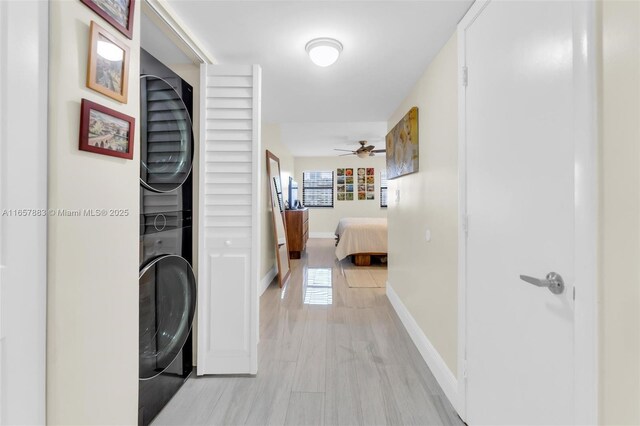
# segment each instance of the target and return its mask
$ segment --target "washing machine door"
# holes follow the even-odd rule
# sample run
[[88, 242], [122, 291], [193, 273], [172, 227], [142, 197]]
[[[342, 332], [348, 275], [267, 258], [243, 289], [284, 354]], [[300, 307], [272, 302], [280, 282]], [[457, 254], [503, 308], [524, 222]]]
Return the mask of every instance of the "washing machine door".
[[183, 184], [188, 177], [192, 167], [193, 151], [193, 136], [191, 119], [187, 109], [180, 96], [166, 80], [155, 76], [146, 75], [140, 77], [141, 109], [141, 160], [140, 179], [143, 186], [151, 191], [160, 192], [167, 192], [175, 190]]
[[171, 365], [173, 361], [181, 351], [190, 332], [196, 305], [196, 281], [192, 268], [184, 258], [176, 255], [167, 255], [156, 258], [141, 270], [139, 280], [140, 303], [139, 308], [139, 376], [141, 380], [150, 379], [160, 374]]

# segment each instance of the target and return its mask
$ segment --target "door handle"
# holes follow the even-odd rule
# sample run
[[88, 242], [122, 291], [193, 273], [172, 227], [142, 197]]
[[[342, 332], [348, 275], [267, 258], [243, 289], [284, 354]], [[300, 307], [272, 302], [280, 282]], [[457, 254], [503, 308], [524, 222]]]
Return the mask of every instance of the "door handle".
[[564, 282], [561, 276], [555, 272], [551, 272], [547, 274], [546, 279], [540, 279], [533, 277], [524, 275], [520, 275], [520, 279], [531, 284], [535, 285], [539, 287], [546, 287], [554, 294], [559, 294], [563, 293], [565, 287]]

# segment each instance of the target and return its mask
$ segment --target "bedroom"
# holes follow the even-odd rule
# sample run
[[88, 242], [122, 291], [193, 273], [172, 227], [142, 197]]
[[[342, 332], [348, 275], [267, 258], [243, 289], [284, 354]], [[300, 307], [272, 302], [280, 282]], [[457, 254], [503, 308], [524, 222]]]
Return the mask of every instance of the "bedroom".
[[[309, 135], [308, 125], [305, 139], [313, 142], [305, 144], [293, 142], [302, 140], [293, 125], [266, 124], [263, 128], [263, 147], [278, 156], [280, 160], [284, 199], [288, 201], [289, 176], [298, 184], [298, 198], [308, 209], [308, 238], [335, 241], [339, 222], [345, 218], [370, 218], [378, 221], [386, 220], [387, 208], [386, 165], [385, 152], [363, 158], [341, 151], [332, 151], [325, 149], [313, 148], [315, 142], [342, 147], [330, 149], [355, 149], [359, 145], [345, 136], [336, 138], [328, 135], [334, 134], [345, 135], [359, 135], [356, 141], [365, 138], [373, 140], [377, 136], [377, 145], [384, 149], [383, 137], [386, 132], [386, 123], [339, 123], [315, 124], [312, 129], [316, 133]], [[329, 182], [324, 190], [327, 196], [321, 201], [322, 206], [311, 206], [317, 198], [311, 199], [309, 192], [305, 193], [305, 172], [325, 172]], [[270, 234], [265, 236], [268, 242], [263, 241], [263, 266], [261, 270], [264, 277], [263, 284], [271, 277], [275, 275], [275, 255]], [[385, 227], [374, 246], [363, 241], [362, 251], [354, 250], [353, 245], [349, 253], [339, 252], [338, 261], [356, 252], [386, 254], [387, 250], [386, 222]], [[267, 216], [262, 223], [272, 229], [270, 212], [267, 212]], [[345, 195], [346, 189], [352, 189], [349, 200]], [[381, 255], [373, 260], [379, 267]], [[300, 253], [295, 253], [294, 257], [299, 258]], [[347, 267], [352, 262], [344, 262]], [[353, 176], [346, 176], [347, 172]], [[319, 153], [324, 155], [312, 155]]]

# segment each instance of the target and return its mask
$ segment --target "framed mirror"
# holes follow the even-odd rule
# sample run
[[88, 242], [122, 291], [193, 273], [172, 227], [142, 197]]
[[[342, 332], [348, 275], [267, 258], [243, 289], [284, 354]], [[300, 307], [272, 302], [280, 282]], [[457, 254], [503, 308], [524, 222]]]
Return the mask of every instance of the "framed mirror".
[[266, 153], [267, 169], [267, 173], [270, 197], [270, 202], [272, 213], [272, 218], [276, 256], [278, 272], [279, 285], [281, 288], [290, 275], [290, 266], [289, 253], [284, 215], [285, 210], [282, 183], [281, 179], [279, 158], [267, 150]]

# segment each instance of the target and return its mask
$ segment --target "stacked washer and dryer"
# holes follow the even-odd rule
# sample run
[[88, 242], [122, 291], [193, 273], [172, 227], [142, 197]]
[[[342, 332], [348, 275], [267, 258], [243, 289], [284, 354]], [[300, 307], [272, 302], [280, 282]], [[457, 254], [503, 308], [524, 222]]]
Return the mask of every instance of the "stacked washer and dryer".
[[194, 147], [191, 117], [193, 100], [192, 87], [147, 52], [141, 49], [140, 101], [141, 105], [140, 236], [139, 315], [139, 425], [148, 425], [179, 389], [192, 371], [192, 339], [191, 330], [196, 304], [196, 282], [192, 266], [192, 163]]

